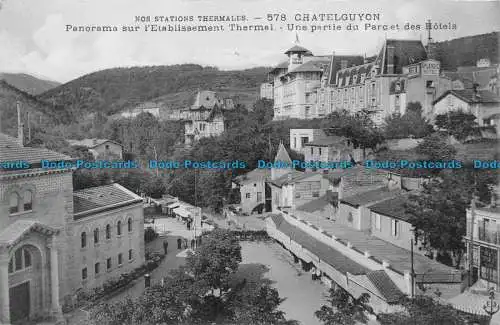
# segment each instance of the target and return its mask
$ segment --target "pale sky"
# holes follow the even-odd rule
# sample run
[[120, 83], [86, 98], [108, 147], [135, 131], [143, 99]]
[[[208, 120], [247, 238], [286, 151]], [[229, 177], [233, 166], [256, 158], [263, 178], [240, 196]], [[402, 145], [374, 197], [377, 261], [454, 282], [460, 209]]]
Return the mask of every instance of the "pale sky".
[[[293, 19], [296, 13], [380, 13], [380, 21], [373, 21], [374, 24], [399, 24], [402, 29], [405, 22], [423, 25], [427, 19], [445, 24], [455, 23], [457, 30], [434, 30], [431, 36], [438, 41], [500, 30], [500, 1], [385, 0], [379, 1], [283, 0], [279, 1], [263, 0], [0, 0], [0, 72], [24, 72], [61, 82], [65, 82], [91, 72], [114, 67], [140, 65], [165, 65], [187, 63], [217, 66], [221, 69], [236, 69], [275, 65], [285, 59], [283, 52], [293, 44], [295, 32], [286, 31], [286, 23], [275, 24], [276, 32], [226, 32], [212, 33], [195, 32], [187, 33], [149, 32], [82, 33], [65, 31], [65, 25], [121, 25], [135, 25], [134, 20], [135, 15], [163, 16], [180, 15], [245, 15], [249, 17], [265, 17], [260, 21], [252, 20], [245, 24], [263, 24], [267, 13], [287, 13], [288, 23], [298, 23]], [[316, 55], [341, 54], [375, 54], [385, 38], [426, 39], [426, 31], [402, 31], [347, 31], [299, 32], [300, 43]], [[320, 24], [339, 24], [339, 22], [320, 22]], [[365, 21], [355, 21], [363, 28]], [[343, 21], [342, 29], [347, 25]]]

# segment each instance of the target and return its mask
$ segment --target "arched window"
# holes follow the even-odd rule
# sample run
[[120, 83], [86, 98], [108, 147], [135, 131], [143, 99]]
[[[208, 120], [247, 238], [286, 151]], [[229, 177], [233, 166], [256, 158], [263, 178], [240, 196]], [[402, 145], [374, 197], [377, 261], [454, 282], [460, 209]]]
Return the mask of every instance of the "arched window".
[[32, 210], [33, 200], [33, 196], [31, 191], [25, 191], [24, 194], [24, 207], [23, 205], [24, 211], [28, 211]]
[[98, 243], [99, 241], [99, 230], [97, 227], [94, 231], [94, 243]]
[[118, 221], [117, 226], [117, 234], [119, 237], [122, 233], [122, 225], [121, 221]]
[[8, 268], [8, 272], [11, 273], [22, 270], [28, 268], [32, 266], [32, 258], [31, 254], [28, 249], [24, 248], [21, 248], [17, 250], [16, 251], [11, 259], [10, 259]]
[[82, 232], [81, 235], [81, 248], [85, 248], [87, 244], [87, 241], [86, 232]]
[[19, 197], [17, 193], [13, 193], [10, 195], [9, 202], [9, 210], [10, 214], [18, 213], [19, 211]]
[[108, 223], [106, 226], [106, 239], [111, 239], [111, 227]]
[[132, 232], [133, 228], [132, 225], [132, 218], [129, 218], [127, 222], [128, 224], [128, 232]]

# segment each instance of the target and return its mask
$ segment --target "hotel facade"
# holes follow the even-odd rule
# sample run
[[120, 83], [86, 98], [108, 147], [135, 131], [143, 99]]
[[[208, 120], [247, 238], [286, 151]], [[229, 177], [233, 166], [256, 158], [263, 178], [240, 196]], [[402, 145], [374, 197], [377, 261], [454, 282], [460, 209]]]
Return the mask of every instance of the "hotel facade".
[[425, 48], [420, 40], [404, 40], [386, 39], [382, 45], [378, 54], [370, 58], [359, 56], [339, 56], [334, 54], [325, 56], [314, 56], [311, 51], [297, 44], [285, 52], [289, 58], [275, 67], [269, 74], [273, 87], [274, 109], [274, 120], [280, 120], [288, 118], [307, 119], [324, 117], [336, 111], [346, 110], [353, 113], [364, 111], [370, 112], [375, 123], [382, 124], [385, 118], [394, 114], [405, 114], [407, 103], [416, 102], [421, 103], [423, 115], [429, 116], [433, 115], [432, 103], [446, 91], [452, 89], [452, 80], [441, 73], [440, 62], [433, 59], [432, 43]]

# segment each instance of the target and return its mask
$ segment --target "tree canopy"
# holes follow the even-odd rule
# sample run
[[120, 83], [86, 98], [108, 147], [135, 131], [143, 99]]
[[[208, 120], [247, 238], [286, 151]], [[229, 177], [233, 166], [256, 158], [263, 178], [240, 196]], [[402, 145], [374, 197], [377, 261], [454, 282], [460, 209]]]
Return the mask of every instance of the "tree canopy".
[[394, 325], [407, 324], [430, 325], [463, 325], [467, 324], [466, 321], [462, 315], [450, 305], [441, 303], [432, 297], [426, 296], [418, 296], [414, 298], [403, 297], [399, 303], [405, 310], [401, 312], [391, 313], [382, 313], [377, 316], [377, 318], [381, 325]]
[[385, 120], [384, 131], [385, 137], [389, 139], [394, 139], [407, 138], [411, 136], [418, 138], [424, 137], [430, 134], [433, 130], [432, 126], [422, 115], [422, 108], [420, 102], [411, 102], [407, 104], [407, 109], [404, 115], [395, 114], [389, 117]]
[[232, 324], [255, 325], [294, 325], [295, 321], [285, 319], [283, 312], [278, 309], [283, 300], [277, 291], [264, 281], [258, 282], [249, 281], [239, 278], [237, 274], [241, 260], [241, 248], [237, 239], [234, 234], [227, 230], [216, 229], [210, 233], [203, 235], [201, 244], [195, 252], [187, 257], [186, 265], [175, 270], [165, 278], [164, 285], [155, 285], [147, 289], [144, 294], [136, 298], [130, 298], [113, 303], [103, 303], [95, 307], [91, 313], [91, 319], [95, 324], [112, 325], [149, 325], [158, 324], [181, 325], [194, 325], [215, 324], [228, 325]]
[[330, 290], [329, 305], [323, 305], [319, 310], [315, 312], [315, 316], [325, 325], [353, 325], [361, 323], [366, 324], [368, 320], [367, 311], [371, 311], [371, 307], [368, 305], [370, 297], [367, 293], [364, 293], [357, 299], [353, 297], [343, 288], [339, 287], [339, 288]]

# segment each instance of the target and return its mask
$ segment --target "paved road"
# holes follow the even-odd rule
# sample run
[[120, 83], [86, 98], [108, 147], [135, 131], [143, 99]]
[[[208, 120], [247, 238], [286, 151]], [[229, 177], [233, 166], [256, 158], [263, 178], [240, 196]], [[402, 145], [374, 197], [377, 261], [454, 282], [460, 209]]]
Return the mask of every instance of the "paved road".
[[285, 312], [288, 319], [293, 319], [299, 321], [304, 325], [320, 325], [320, 322], [315, 317], [313, 312], [317, 310], [326, 302], [327, 288], [318, 281], [313, 281], [310, 274], [302, 271], [299, 266], [293, 263], [293, 259], [289, 253], [277, 244], [269, 243], [242, 242], [242, 264], [255, 263], [266, 265], [269, 270], [264, 276], [272, 281], [274, 286], [278, 291], [281, 297], [287, 298], [282, 304], [280, 309]]

